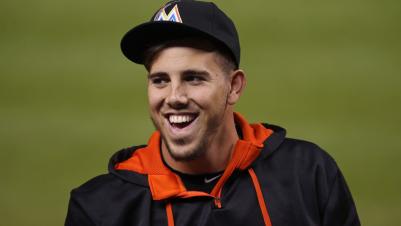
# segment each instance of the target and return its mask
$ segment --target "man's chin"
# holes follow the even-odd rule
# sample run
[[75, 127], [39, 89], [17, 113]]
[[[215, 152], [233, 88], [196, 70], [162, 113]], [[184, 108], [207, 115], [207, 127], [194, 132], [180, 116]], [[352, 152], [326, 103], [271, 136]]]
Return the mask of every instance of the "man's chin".
[[174, 144], [170, 144], [169, 142], [166, 142], [166, 147], [169, 155], [176, 161], [184, 162], [185, 161], [190, 161], [195, 159], [202, 155], [206, 149], [197, 148], [195, 147], [191, 147], [191, 144], [185, 143], [185, 141], [177, 141], [179, 142], [174, 142]]

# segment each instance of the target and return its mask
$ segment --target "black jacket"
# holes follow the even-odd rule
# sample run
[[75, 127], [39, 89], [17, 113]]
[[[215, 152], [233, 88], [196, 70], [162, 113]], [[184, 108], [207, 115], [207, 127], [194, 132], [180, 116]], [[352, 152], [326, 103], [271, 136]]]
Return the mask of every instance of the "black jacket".
[[162, 163], [157, 147], [150, 156], [149, 147], [156, 147], [161, 136], [156, 132], [147, 146], [133, 147], [121, 150], [112, 157], [109, 164], [109, 173], [92, 179], [78, 188], [72, 191], [65, 226], [111, 226], [184, 225], [198, 226], [227, 225], [233, 226], [237, 225], [310, 226], [349, 226], [360, 225], [355, 206], [343, 176], [333, 159], [316, 145], [305, 141], [285, 138], [285, 129], [271, 125], [264, 125], [263, 129], [248, 124], [240, 117], [243, 134], [260, 130], [270, 131], [264, 141], [258, 147], [257, 154], [252, 157], [249, 151], [242, 156], [230, 173], [224, 175], [217, 184], [221, 189], [214, 191], [214, 195], [186, 191], [173, 173], [153, 166]]

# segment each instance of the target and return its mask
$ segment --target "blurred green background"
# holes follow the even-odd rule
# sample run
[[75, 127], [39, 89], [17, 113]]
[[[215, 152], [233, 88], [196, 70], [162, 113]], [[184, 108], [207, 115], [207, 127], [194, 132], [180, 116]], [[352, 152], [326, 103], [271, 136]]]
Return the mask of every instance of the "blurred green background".
[[[145, 70], [124, 58], [119, 49], [120, 38], [131, 27], [148, 19], [163, 2], [146, 0], [98, 1], [55, 0], [19, 1], [1, 0], [0, 5], [0, 153], [1, 160], [0, 211], [1, 226], [42, 226], [63, 225], [70, 191], [95, 175], [105, 173], [109, 156], [122, 147], [145, 143], [153, 129], [147, 111]], [[401, 0], [374, 0], [320, 1], [316, 0], [252, 1], [214, 1], [229, 14], [237, 24], [242, 44], [242, 66], [248, 74], [248, 87], [236, 109], [252, 121], [265, 121], [287, 127], [289, 136], [310, 140], [319, 144], [335, 158], [343, 171], [353, 194], [363, 225], [369, 226], [386, 225], [399, 225], [401, 208], [401, 83]]]

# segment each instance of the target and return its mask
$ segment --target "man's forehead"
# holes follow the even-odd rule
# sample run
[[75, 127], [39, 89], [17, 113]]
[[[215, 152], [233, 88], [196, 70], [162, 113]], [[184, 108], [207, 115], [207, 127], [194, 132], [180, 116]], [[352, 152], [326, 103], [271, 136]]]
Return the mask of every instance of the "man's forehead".
[[216, 57], [216, 53], [195, 48], [183, 46], [174, 46], [170, 47], [164, 48], [154, 55], [151, 65], [151, 71], [160, 70], [169, 70], [173, 71], [177, 70], [182, 71], [190, 69], [199, 71], [204, 70], [215, 70], [218, 66], [214, 58]]
[[181, 61], [191, 59], [193, 64], [200, 64], [205, 61], [211, 60], [215, 60], [219, 57], [219, 53], [211, 46], [204, 46], [200, 47], [199, 45], [172, 45], [169, 44], [165, 45], [157, 46], [148, 53], [147, 62], [145, 66], [149, 71], [156, 61], [160, 62], [161, 61], [168, 61], [170, 62], [174, 60], [179, 60], [181, 57]]

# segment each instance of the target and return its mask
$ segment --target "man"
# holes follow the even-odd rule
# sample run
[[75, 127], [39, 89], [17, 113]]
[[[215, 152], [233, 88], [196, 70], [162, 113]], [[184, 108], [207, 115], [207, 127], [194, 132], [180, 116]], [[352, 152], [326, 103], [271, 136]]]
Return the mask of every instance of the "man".
[[233, 112], [233, 107], [240, 97], [246, 82], [245, 72], [239, 69], [240, 57], [239, 39], [234, 24], [214, 3], [188, 1], [171, 1], [154, 14], [150, 21], [133, 28], [122, 38], [121, 47], [126, 57], [136, 63], [143, 64], [148, 71], [148, 99], [151, 118], [156, 128], [147, 145], [124, 149], [114, 155], [110, 161], [108, 174], [97, 177], [72, 191], [66, 222], [67, 226], [106, 225], [243, 225], [360, 225], [353, 201], [342, 174], [331, 157], [314, 144], [308, 142], [286, 138], [284, 129], [269, 124], [249, 124], [240, 114]]

